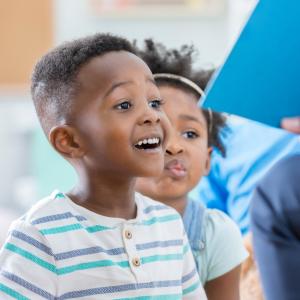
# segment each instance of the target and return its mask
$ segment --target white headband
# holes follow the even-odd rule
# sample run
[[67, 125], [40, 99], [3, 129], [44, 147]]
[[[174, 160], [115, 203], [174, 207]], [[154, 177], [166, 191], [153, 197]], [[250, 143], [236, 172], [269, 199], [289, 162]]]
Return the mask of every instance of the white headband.
[[199, 86], [189, 79], [182, 76], [168, 73], [158, 73], [153, 75], [154, 77], [154, 79], [169, 79], [183, 83], [195, 91], [202, 97], [205, 95], [204, 92]]
[[[158, 73], [153, 75], [154, 77], [154, 79], [169, 79], [183, 83], [195, 91], [201, 96], [199, 97], [203, 97], [205, 94], [204, 92], [199, 86], [189, 79], [182, 76], [168, 73]], [[208, 132], [210, 133], [212, 132], [213, 120], [213, 114], [211, 109], [209, 108], [207, 109], [208, 113], [208, 127]], [[198, 102], [200, 100], [199, 98]]]

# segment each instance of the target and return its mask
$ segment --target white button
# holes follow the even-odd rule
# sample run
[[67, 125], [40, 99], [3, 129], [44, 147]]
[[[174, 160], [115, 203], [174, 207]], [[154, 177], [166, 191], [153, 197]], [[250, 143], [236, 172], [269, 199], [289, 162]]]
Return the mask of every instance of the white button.
[[139, 267], [141, 264], [141, 262], [139, 258], [137, 257], [136, 257], [132, 259], [132, 262], [134, 266]]
[[131, 239], [132, 238], [132, 234], [130, 230], [125, 230], [125, 236], [127, 239]]

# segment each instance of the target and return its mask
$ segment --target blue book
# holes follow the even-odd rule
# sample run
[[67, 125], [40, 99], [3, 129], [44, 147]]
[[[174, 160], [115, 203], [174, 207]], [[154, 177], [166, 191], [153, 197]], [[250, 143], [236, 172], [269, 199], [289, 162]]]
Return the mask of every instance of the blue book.
[[278, 127], [283, 117], [300, 116], [300, 0], [260, 0], [232, 50], [225, 62], [215, 73], [206, 90], [206, 96], [203, 102], [203, 107], [209, 107], [217, 111], [235, 114], [267, 124]]

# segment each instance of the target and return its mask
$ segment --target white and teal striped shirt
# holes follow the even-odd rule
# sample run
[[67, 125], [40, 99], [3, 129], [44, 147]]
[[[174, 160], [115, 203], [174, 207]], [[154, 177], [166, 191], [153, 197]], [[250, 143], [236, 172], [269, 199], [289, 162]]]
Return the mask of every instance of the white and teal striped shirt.
[[173, 209], [140, 195], [136, 193], [137, 217], [132, 220], [105, 217], [92, 212], [74, 203], [62, 193], [54, 192], [52, 195], [40, 201], [22, 218], [14, 222], [10, 230], [9, 235], [0, 253], [0, 299], [114, 299], [167, 300], [168, 299], [207, 299], [202, 288], [180, 216]]

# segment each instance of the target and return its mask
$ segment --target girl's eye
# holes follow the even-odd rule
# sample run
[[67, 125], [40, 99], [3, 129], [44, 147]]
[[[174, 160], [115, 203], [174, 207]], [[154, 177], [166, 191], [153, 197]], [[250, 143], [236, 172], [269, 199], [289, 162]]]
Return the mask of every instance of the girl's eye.
[[153, 100], [149, 102], [149, 106], [152, 108], [157, 109], [163, 104], [162, 100], [158, 99], [154, 100]]
[[195, 132], [193, 131], [187, 131], [185, 132], [181, 135], [184, 135], [182, 136], [188, 139], [194, 139], [200, 136]]
[[126, 101], [125, 101], [121, 103], [117, 105], [116, 104], [116, 108], [120, 110], [128, 110], [132, 105], [130, 102]]

